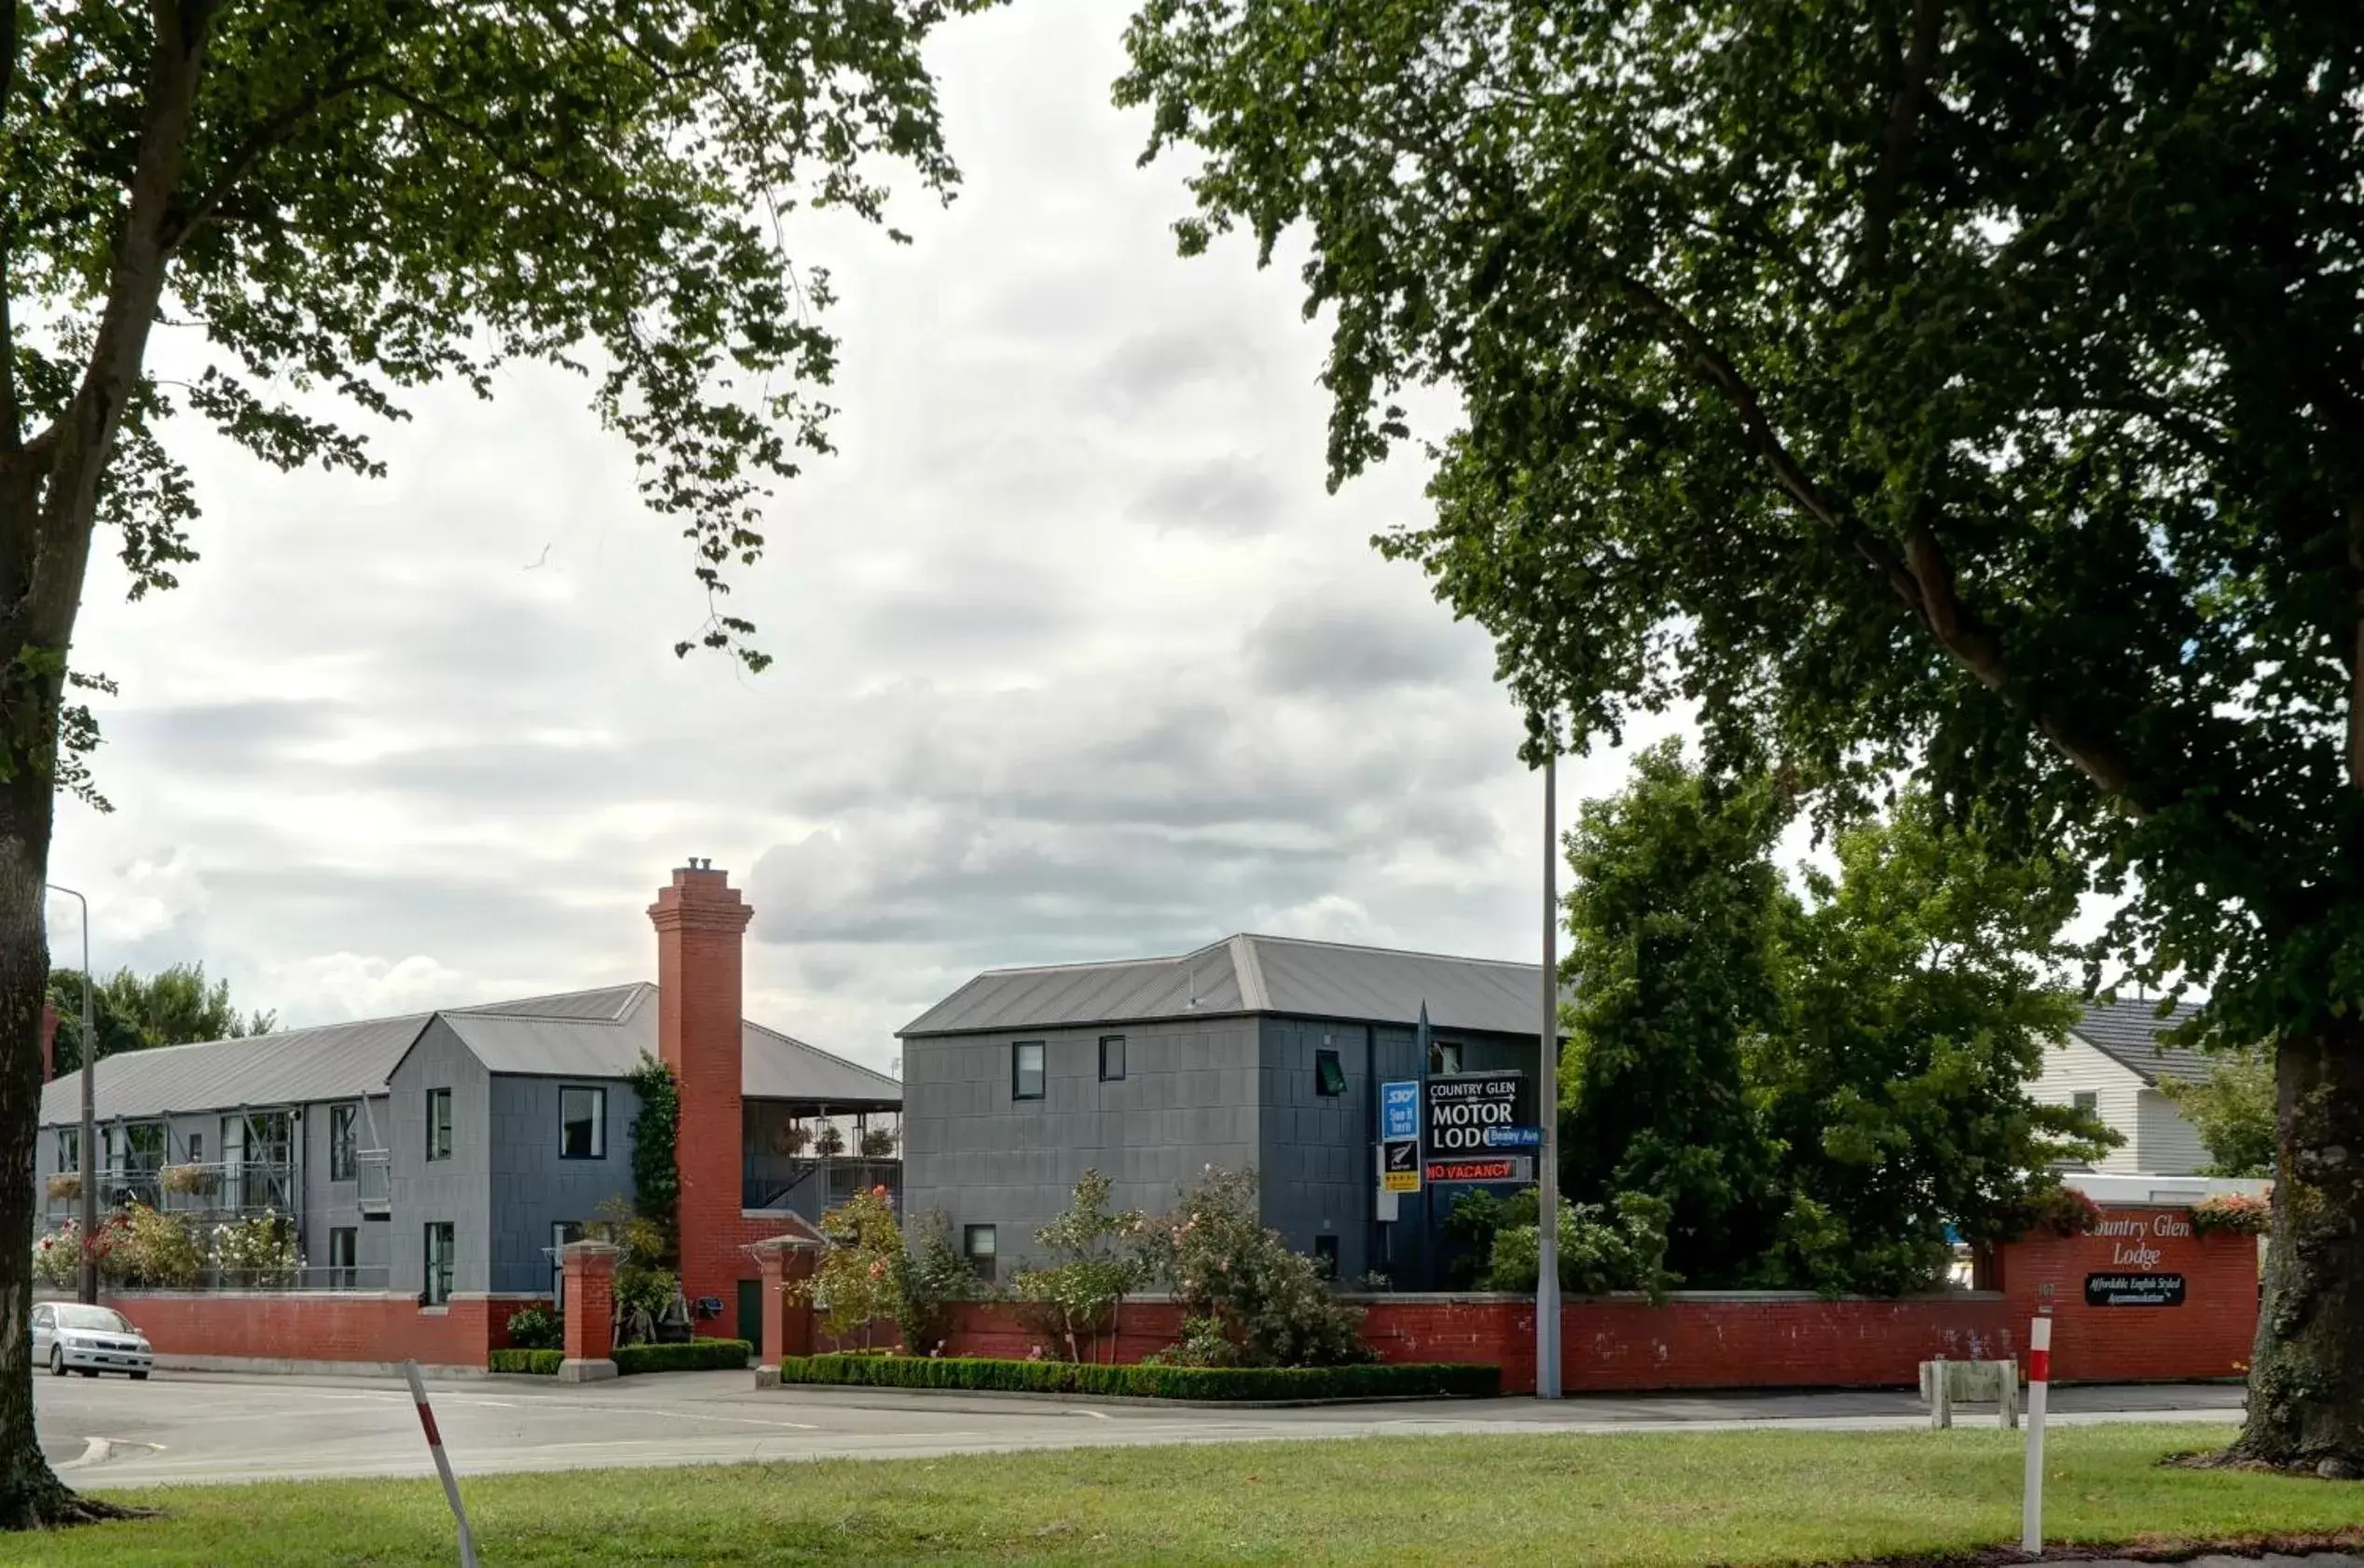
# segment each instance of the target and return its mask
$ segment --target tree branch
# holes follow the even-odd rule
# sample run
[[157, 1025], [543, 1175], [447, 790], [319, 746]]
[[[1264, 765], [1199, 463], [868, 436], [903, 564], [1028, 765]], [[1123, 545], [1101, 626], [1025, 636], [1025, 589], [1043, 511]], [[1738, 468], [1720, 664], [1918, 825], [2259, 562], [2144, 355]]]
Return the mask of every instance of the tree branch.
[[[16, 371], [14, 329], [11, 307], [10, 266], [14, 253], [15, 238], [13, 224], [0, 232], [0, 455], [16, 456], [22, 450], [21, 412]], [[7, 1], [0, 16], [0, 124], [4, 122], [15, 89], [20, 50], [19, 7], [11, 0]]]
[[1926, 91], [1927, 82], [1940, 43], [1944, 16], [1941, 0], [1915, 0], [1913, 33], [1902, 63], [1901, 79], [1891, 103], [1883, 153], [1867, 189], [1862, 254], [1856, 272], [1859, 278], [1872, 278], [1885, 268], [1902, 182]]
[[2364, 792], [2364, 502], [2351, 504], [2349, 529], [2349, 559], [2354, 584], [2355, 621], [2351, 653], [2347, 754], [2350, 787]]
[[285, 143], [319, 111], [338, 98], [377, 84], [370, 76], [350, 76], [311, 87], [289, 107], [254, 128], [232, 157], [227, 169], [185, 213], [177, 213], [169, 221], [160, 244], [167, 256], [178, 251], [221, 207], [239, 185], [270, 151]]

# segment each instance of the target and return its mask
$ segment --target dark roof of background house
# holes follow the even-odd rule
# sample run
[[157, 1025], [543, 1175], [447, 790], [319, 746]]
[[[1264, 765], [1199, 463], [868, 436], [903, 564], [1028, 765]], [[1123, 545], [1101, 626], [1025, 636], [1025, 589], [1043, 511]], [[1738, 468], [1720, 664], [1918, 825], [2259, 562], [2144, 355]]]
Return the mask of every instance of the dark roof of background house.
[[2073, 1034], [2154, 1086], [2162, 1074], [2192, 1082], [2206, 1078], [2210, 1064], [2205, 1053], [2184, 1047], [2161, 1044], [2159, 1037], [2181, 1025], [2198, 1011], [2196, 1004], [2178, 1003], [2163, 1015], [2159, 1000], [2123, 998], [2113, 1003], [2089, 1003]]
[[1147, 959], [983, 971], [898, 1032], [905, 1038], [1248, 1013], [1270, 1013], [1411, 1025], [1423, 1005], [1437, 1028], [1537, 1035], [1542, 966], [1241, 933], [1184, 955]]
[[[384, 1093], [390, 1074], [428, 1027], [440, 1020], [492, 1073], [593, 1078], [620, 1078], [657, 1047], [657, 987], [644, 983], [212, 1042], [123, 1052], [100, 1059], [95, 1075], [97, 1114], [103, 1120], [311, 1102]], [[895, 1080], [757, 1024], [742, 1025], [742, 1091], [749, 1097], [806, 1101], [856, 1110], [900, 1106], [902, 1088]], [[71, 1123], [80, 1117], [79, 1076], [72, 1073], [44, 1087], [40, 1116], [44, 1125]]]

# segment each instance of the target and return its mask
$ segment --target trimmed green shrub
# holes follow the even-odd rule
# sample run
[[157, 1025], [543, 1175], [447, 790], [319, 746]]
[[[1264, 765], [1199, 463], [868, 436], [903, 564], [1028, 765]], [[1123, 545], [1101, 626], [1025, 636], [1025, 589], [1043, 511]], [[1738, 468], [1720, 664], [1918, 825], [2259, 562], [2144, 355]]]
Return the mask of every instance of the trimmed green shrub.
[[668, 1344], [653, 1343], [617, 1347], [611, 1354], [620, 1374], [714, 1369], [744, 1369], [753, 1355], [753, 1345], [743, 1340], [695, 1339], [684, 1343]]
[[1366, 1364], [1312, 1368], [1189, 1367], [1147, 1364], [1116, 1366], [1044, 1360], [822, 1355], [782, 1358], [781, 1382], [1182, 1399], [1258, 1401], [1424, 1396], [1491, 1397], [1500, 1394], [1500, 1368], [1490, 1365], [1417, 1364]]
[[503, 1348], [489, 1352], [489, 1369], [493, 1372], [541, 1375], [556, 1375], [564, 1357], [564, 1351], [554, 1349]]

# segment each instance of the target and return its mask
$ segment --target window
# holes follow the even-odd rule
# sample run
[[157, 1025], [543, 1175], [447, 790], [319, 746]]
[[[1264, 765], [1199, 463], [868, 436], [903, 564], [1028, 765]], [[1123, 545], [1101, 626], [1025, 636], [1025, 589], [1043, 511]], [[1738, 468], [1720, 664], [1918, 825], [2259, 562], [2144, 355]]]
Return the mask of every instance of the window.
[[995, 1280], [997, 1245], [996, 1225], [965, 1225], [963, 1232], [963, 1254], [979, 1278], [989, 1284]]
[[1314, 1238], [1314, 1258], [1318, 1273], [1323, 1279], [1335, 1280], [1338, 1276], [1340, 1259], [1340, 1238], [1335, 1234], [1320, 1234]]
[[584, 1239], [585, 1226], [580, 1221], [557, 1221], [552, 1226], [553, 1244], [551, 1253], [553, 1313], [559, 1314], [564, 1310], [562, 1249], [570, 1243]]
[[1327, 1097], [1341, 1095], [1345, 1092], [1346, 1081], [1340, 1052], [1332, 1048], [1316, 1051], [1315, 1061], [1316, 1088], [1319, 1094]]
[[355, 1102], [332, 1106], [329, 1114], [329, 1179], [339, 1182], [355, 1180], [357, 1176], [359, 1106]]
[[426, 1158], [430, 1161], [448, 1160], [452, 1154], [452, 1091], [447, 1087], [427, 1091], [427, 1120]]
[[2081, 1111], [2098, 1114], [2098, 1098], [2097, 1092], [2088, 1091], [2080, 1091], [2072, 1093], [2072, 1108]]
[[1463, 1049], [1460, 1041], [1436, 1041], [1431, 1044], [1429, 1070], [1431, 1077], [1459, 1075], [1463, 1070]]
[[1120, 1080], [1126, 1077], [1125, 1037], [1120, 1035], [1100, 1037], [1099, 1044], [1100, 1060], [1099, 1076], [1102, 1081]]
[[220, 1121], [221, 1147], [226, 1166], [233, 1169], [243, 1164], [245, 1152], [245, 1117], [240, 1116], [224, 1116]]
[[32, 1322], [34, 1329], [54, 1327], [54, 1309], [46, 1303], [34, 1306]]
[[1039, 1041], [1013, 1043], [1011, 1063], [1013, 1100], [1042, 1099], [1045, 1093], [1045, 1045]]
[[569, 1086], [560, 1088], [561, 1135], [560, 1156], [564, 1159], [604, 1159], [605, 1150], [605, 1112], [606, 1092], [603, 1088]]
[[195, 1164], [202, 1163], [204, 1156], [204, 1140], [201, 1133], [190, 1133], [187, 1137], [187, 1146], [186, 1158], [188, 1163]]
[[79, 1128], [61, 1128], [56, 1133], [57, 1168], [60, 1173], [77, 1172], [81, 1169]]
[[[451, 1222], [431, 1222], [424, 1226], [425, 1267], [424, 1303], [429, 1306], [447, 1305], [452, 1293], [455, 1245], [455, 1228]], [[443, 1094], [447, 1097], [449, 1091], [437, 1091]]]
[[356, 1286], [357, 1229], [353, 1228], [333, 1228], [328, 1231], [329, 1289], [353, 1289]]

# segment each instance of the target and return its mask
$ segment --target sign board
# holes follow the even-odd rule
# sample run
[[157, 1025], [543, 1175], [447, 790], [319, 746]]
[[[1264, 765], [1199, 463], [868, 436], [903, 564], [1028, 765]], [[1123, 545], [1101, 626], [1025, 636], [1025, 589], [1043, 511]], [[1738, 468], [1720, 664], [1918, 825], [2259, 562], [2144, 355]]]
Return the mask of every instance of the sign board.
[[1416, 1080], [1385, 1082], [1381, 1087], [1381, 1136], [1382, 1140], [1416, 1140], [1420, 1135], [1420, 1084]]
[[2182, 1273], [2096, 1273], [2085, 1276], [2084, 1294], [2087, 1306], [2178, 1307], [2185, 1303], [2186, 1281]]
[[1389, 1139], [1381, 1144], [1381, 1186], [1382, 1192], [1408, 1193], [1419, 1191], [1421, 1185], [1421, 1165], [1417, 1139]]
[[1477, 1156], [1434, 1156], [1426, 1163], [1426, 1179], [1432, 1183], [1523, 1183], [1533, 1179], [1533, 1161], [1528, 1156], [1480, 1155]]
[[1524, 1076], [1517, 1071], [1450, 1076], [1432, 1080], [1427, 1083], [1426, 1150], [1432, 1160], [1468, 1153], [1494, 1147], [1487, 1139], [1488, 1131], [1511, 1128], [1515, 1123], [1515, 1107]]
[[1490, 1149], [1504, 1148], [1537, 1148], [1541, 1143], [1541, 1129], [1533, 1127], [1511, 1127], [1489, 1126], [1484, 1129], [1483, 1147]]

